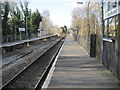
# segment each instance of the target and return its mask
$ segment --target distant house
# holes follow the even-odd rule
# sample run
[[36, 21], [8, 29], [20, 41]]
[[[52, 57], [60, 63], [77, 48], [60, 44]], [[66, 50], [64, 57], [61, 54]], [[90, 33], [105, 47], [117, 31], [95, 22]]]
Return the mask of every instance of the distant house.
[[47, 33], [46, 30], [42, 30], [38, 29], [38, 37], [41, 37], [46, 36]]

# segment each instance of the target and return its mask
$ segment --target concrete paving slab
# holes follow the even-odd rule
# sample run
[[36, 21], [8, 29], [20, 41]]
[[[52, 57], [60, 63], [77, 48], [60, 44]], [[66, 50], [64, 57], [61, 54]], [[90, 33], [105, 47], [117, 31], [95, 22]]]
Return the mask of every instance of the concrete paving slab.
[[[89, 56], [79, 44], [75, 41], [73, 39], [70, 35], [68, 35], [58, 57], [56, 63], [53, 67], [54, 69], [50, 75], [52, 77], [49, 77], [49, 74], [46, 80], [47, 85], [46, 87], [45, 85], [44, 87], [45, 83], [44, 83], [43, 87], [44, 88], [109, 88], [107, 89], [113, 88], [111, 89], [115, 88], [119, 89], [119, 85], [118, 84], [119, 80], [104, 66], [97, 60], [94, 58], [90, 58]], [[49, 83], [47, 82], [48, 80], [49, 82]]]

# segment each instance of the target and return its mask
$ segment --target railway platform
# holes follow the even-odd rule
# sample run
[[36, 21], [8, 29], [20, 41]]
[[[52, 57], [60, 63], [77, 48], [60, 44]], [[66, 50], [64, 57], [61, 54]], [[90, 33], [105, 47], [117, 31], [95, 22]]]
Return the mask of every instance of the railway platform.
[[[101, 89], [105, 88], [109, 90], [120, 89], [119, 86], [119, 80], [103, 65], [97, 60], [94, 58], [90, 58], [88, 54], [85, 51], [77, 42], [73, 40], [72, 36], [68, 35], [66, 38], [64, 43], [58, 55], [55, 60], [49, 73], [42, 87], [43, 89], [46, 88], [50, 89], [59, 88], [79, 88], [77, 89], [83, 88], [87, 88], [85, 89], [91, 88], [103, 88]], [[96, 89], [98, 90], [100, 89]]]
[[47, 39], [51, 37], [55, 37], [57, 35], [50, 35], [48, 36], [40, 37], [28, 39], [24, 40], [11, 42], [7, 43], [4, 43], [0, 45], [0, 48], [2, 48], [2, 52], [5, 54], [10, 51], [12, 51], [17, 48], [21, 48], [31, 45], [33, 43], [38, 42], [42, 40]]

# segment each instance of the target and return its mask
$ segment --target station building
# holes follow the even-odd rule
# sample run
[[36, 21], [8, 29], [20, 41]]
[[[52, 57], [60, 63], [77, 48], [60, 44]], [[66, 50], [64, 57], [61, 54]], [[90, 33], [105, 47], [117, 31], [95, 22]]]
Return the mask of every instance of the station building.
[[105, 66], [117, 77], [120, 79], [120, 0], [116, 0], [113, 2], [114, 1], [108, 2], [108, 0], [104, 0], [103, 8], [104, 10], [104, 24], [103, 28], [104, 26], [103, 35], [103, 52], [102, 61]]

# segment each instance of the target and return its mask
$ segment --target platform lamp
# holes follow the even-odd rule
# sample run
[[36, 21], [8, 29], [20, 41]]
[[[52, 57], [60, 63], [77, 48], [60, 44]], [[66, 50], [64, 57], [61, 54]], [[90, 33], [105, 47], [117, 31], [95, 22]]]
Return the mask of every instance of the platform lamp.
[[28, 21], [29, 17], [26, 17], [26, 39], [28, 39], [29, 38], [28, 33]]
[[[105, 0], [102, 0], [101, 5], [102, 18], [102, 38], [104, 38], [104, 28], [105, 30], [104, 24], [105, 26], [104, 19], [104, 2], [103, 1]], [[102, 39], [102, 64], [104, 64], [104, 41]]]
[[83, 4], [83, 2], [77, 2], [77, 4]]
[[77, 2], [77, 4], [83, 4], [83, 2]]
[[[90, 2], [88, 2], [87, 6], [88, 4], [88, 15], [87, 13], [88, 21], [88, 37], [90, 37], [90, 30], [89, 17], [89, 10]], [[77, 4], [83, 4], [83, 2], [77, 2]]]

